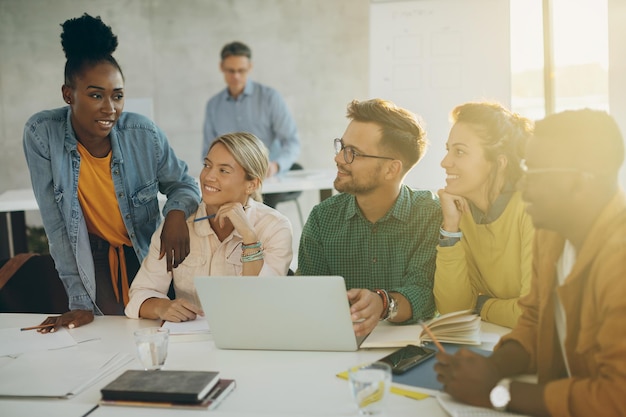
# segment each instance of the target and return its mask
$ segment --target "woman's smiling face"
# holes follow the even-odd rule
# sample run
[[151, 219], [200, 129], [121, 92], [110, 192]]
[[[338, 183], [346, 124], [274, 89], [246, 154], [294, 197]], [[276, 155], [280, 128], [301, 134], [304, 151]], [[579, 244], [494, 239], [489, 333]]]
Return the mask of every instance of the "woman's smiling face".
[[212, 209], [216, 210], [225, 203], [234, 202], [239, 202], [245, 205], [251, 191], [255, 189], [253, 180], [246, 179], [246, 174], [243, 168], [228, 150], [225, 145], [221, 143], [217, 143], [209, 150], [204, 162], [204, 167], [200, 175], [200, 180], [203, 202]]
[[123, 111], [124, 105], [124, 80], [119, 70], [109, 62], [104, 61], [93, 66], [85, 68], [80, 76], [76, 77], [72, 86], [63, 85], [63, 98], [70, 104], [72, 111], [72, 125], [78, 138], [84, 141], [100, 140], [107, 137]]
[[489, 178], [494, 163], [487, 161], [481, 139], [472, 128], [470, 124], [457, 121], [450, 131], [446, 145], [447, 153], [441, 162], [441, 166], [446, 170], [446, 192], [463, 197], [475, 203], [487, 197]]

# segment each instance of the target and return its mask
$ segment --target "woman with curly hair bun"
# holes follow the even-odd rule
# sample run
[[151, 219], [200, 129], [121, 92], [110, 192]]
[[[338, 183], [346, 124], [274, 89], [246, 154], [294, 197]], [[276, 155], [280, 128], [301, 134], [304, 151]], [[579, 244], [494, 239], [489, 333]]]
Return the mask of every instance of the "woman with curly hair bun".
[[441, 163], [446, 172], [446, 188], [439, 190], [443, 219], [437, 253], [434, 292], [436, 305], [440, 313], [471, 309], [484, 320], [507, 327], [513, 327], [522, 312], [517, 300], [530, 291], [531, 263], [531, 249], [534, 230], [530, 216], [525, 211], [525, 206], [516, 187], [522, 175], [521, 163], [526, 143], [532, 132], [532, 122], [510, 111], [496, 102], [469, 102], [456, 107], [452, 112], [453, 123], [446, 145], [447, 153]]
[[34, 192], [40, 209], [52, 256], [69, 298], [69, 311], [57, 317], [49, 317], [42, 324], [54, 325], [40, 332], [56, 331], [60, 326], [75, 327], [91, 322], [95, 314], [123, 315], [130, 284], [148, 252], [151, 237], [161, 222], [157, 197], [158, 191], [168, 196], [163, 211], [164, 219], [160, 241], [160, 256], [165, 258], [167, 271], [177, 267], [189, 253], [189, 233], [185, 219], [196, 211], [200, 197], [197, 183], [187, 172], [187, 164], [177, 158], [164, 133], [149, 119], [138, 114], [124, 112], [124, 78], [120, 66], [112, 55], [119, 43], [112, 31], [100, 18], [85, 15], [64, 21], [61, 42], [66, 58], [62, 98], [68, 106], [40, 112], [31, 117], [25, 125], [23, 144]]

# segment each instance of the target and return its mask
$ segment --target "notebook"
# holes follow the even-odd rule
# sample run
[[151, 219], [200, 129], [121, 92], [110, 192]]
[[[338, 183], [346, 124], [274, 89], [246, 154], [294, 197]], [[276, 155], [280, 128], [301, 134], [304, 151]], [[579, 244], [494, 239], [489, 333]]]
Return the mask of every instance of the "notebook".
[[220, 349], [291, 350], [318, 351], [356, 351], [363, 340], [357, 340], [353, 330], [344, 278], [337, 276], [255, 277], [213, 277], [203, 276], [195, 278], [195, 286], [216, 345]]

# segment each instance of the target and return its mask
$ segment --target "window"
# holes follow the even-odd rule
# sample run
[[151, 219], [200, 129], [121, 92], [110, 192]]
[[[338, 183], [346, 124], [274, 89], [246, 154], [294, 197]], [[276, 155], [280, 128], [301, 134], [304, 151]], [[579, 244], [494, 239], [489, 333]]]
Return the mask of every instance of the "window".
[[[511, 57], [512, 87], [511, 106], [513, 110], [533, 119], [544, 118], [546, 111], [546, 94], [553, 94], [554, 111], [587, 107], [608, 110], [608, 23], [607, 0], [511, 0]], [[544, 87], [543, 34], [543, 1], [549, 2], [552, 16], [550, 24], [552, 39], [552, 92], [546, 92]]]

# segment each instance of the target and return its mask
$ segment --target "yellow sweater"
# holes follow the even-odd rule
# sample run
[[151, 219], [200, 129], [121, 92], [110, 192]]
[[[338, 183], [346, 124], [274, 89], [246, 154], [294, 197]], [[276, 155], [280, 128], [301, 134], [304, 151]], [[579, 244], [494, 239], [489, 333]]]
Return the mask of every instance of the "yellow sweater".
[[454, 246], [446, 247], [437, 246], [437, 253], [434, 292], [437, 309], [443, 314], [454, 311], [475, 308], [478, 295], [484, 294], [491, 297], [484, 305], [481, 311], [481, 318], [486, 321], [513, 328], [522, 312], [517, 300], [529, 292], [531, 275], [532, 245], [534, 230], [530, 216], [525, 211], [520, 192], [515, 192], [499, 218], [489, 224], [476, 224], [473, 219], [471, 213], [464, 213], [459, 224], [464, 236]]

